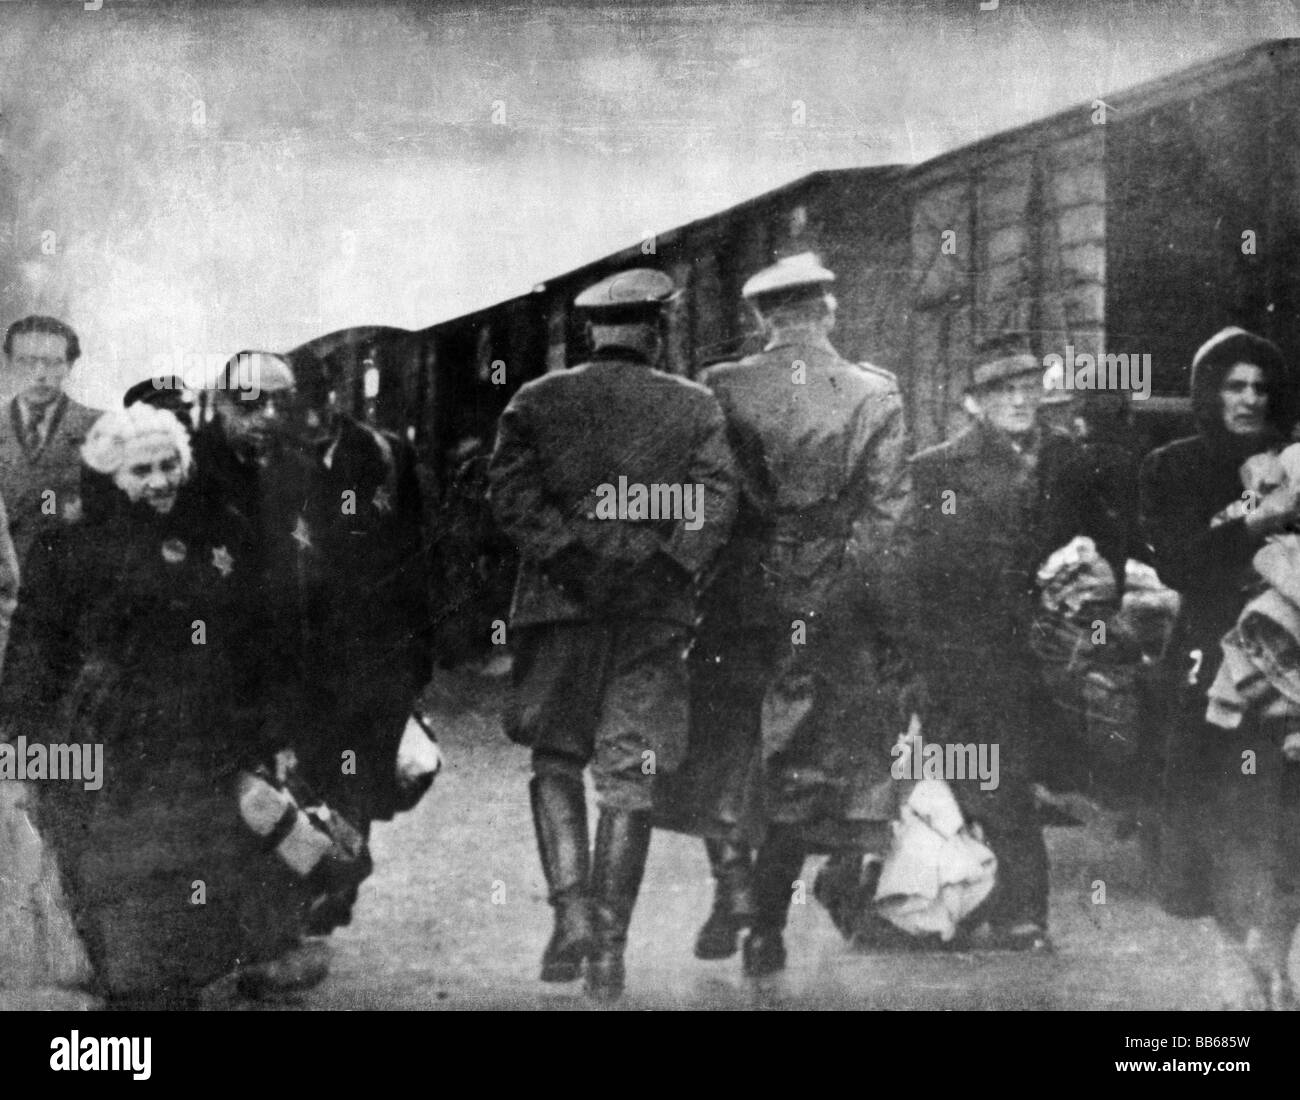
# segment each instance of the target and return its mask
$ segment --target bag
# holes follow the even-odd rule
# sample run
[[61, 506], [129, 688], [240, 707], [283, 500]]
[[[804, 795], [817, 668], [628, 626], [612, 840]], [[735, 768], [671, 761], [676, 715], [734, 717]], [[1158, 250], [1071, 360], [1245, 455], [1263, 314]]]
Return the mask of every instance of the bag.
[[986, 899], [995, 884], [997, 857], [966, 824], [948, 783], [940, 779], [924, 779], [917, 782], [895, 822], [893, 840], [882, 867], [875, 894], [876, 911], [897, 928], [911, 935], [938, 934], [945, 943], [953, 938], [959, 923]]
[[394, 803], [397, 813], [411, 810], [431, 786], [442, 766], [442, 757], [435, 734], [422, 714], [414, 713], [407, 720], [398, 749], [396, 768], [396, 790]]
[[280, 784], [268, 769], [259, 768], [253, 772], [240, 772], [237, 791], [241, 817], [253, 832], [264, 839], [265, 846], [301, 877], [316, 876], [328, 882], [331, 889], [344, 882], [364, 878], [370, 864], [365, 838], [349, 821], [317, 799], [302, 780], [293, 775]]

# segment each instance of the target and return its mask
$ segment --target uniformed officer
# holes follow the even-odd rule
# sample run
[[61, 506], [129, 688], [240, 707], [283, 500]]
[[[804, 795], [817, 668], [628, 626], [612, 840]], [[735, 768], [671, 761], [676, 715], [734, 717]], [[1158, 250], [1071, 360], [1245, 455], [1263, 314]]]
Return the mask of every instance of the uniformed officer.
[[[829, 341], [837, 304], [828, 289], [835, 276], [808, 253], [787, 258], [753, 276], [741, 290], [768, 338], [765, 349], [738, 362], [716, 365], [702, 376], [723, 407], [739, 469], [742, 496], [735, 529], [704, 599], [704, 617], [693, 669], [691, 758], [660, 801], [661, 822], [706, 836], [717, 887], [714, 909], [695, 946], [699, 957], [722, 958], [735, 952], [740, 927], [752, 925], [744, 947], [744, 970], [753, 977], [779, 970], [786, 964], [782, 932], [805, 854], [874, 848], [883, 842], [891, 812], [888, 750], [897, 732], [887, 687], [882, 576], [891, 554], [893, 530], [908, 494], [901, 396], [891, 373], [843, 360]], [[761, 838], [750, 879], [748, 846]]]
[[[727, 536], [736, 506], [735, 473], [719, 405], [704, 387], [655, 368], [663, 351], [662, 312], [675, 290], [671, 278], [653, 269], [634, 269], [603, 279], [574, 300], [587, 317], [591, 359], [576, 368], [546, 375], [521, 387], [502, 415], [489, 471], [490, 497], [498, 524], [522, 555], [511, 616], [515, 683], [506, 729], [513, 740], [533, 748], [531, 800], [541, 861], [555, 912], [554, 932], [542, 958], [542, 981], [574, 981], [587, 958], [586, 990], [599, 998], [616, 997], [623, 989], [626, 934], [649, 850], [653, 785], [683, 756], [686, 731], [686, 656], [695, 619], [695, 584]], [[593, 856], [589, 855], [582, 769], [590, 765], [600, 811]]]

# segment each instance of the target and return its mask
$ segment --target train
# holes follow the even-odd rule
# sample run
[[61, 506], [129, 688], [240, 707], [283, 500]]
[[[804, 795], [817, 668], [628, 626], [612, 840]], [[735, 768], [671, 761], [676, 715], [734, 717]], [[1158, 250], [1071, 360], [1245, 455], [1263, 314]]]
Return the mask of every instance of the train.
[[977, 360], [1011, 341], [1033, 354], [1150, 356], [1149, 394], [1123, 393], [1116, 415], [1135, 450], [1146, 450], [1188, 429], [1188, 368], [1198, 344], [1224, 325], [1237, 324], [1273, 338], [1292, 358], [1300, 354], [1300, 268], [1292, 259], [1300, 239], [1300, 85], [1300, 40], [1280, 38], [1064, 111], [914, 165], [890, 165], [815, 172], [720, 212], [666, 231], [548, 280], [522, 295], [418, 331], [369, 326], [325, 335], [287, 353], [334, 370], [345, 407], [373, 424], [408, 438], [440, 484], [469, 446], [490, 446], [496, 420], [516, 388], [533, 377], [580, 362], [588, 350], [571, 301], [588, 284], [624, 268], [650, 265], [669, 273], [682, 291], [668, 319], [667, 369], [691, 377], [712, 363], [758, 349], [756, 323], [739, 298], [747, 276], [785, 255], [811, 250], [837, 275], [838, 318], [833, 340], [844, 356], [889, 369], [899, 377], [915, 448], [940, 442], [965, 424], [961, 396]]

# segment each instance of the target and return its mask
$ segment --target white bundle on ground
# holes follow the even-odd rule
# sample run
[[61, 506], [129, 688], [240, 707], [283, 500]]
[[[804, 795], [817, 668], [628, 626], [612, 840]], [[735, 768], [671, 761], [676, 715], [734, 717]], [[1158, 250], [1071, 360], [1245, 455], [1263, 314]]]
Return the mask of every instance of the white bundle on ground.
[[912, 935], [938, 934], [944, 942], [953, 939], [960, 921], [970, 914], [992, 891], [998, 863], [992, 851], [969, 830], [948, 783], [939, 779], [923, 779], [916, 784], [895, 822], [893, 841], [882, 868], [876, 891], [876, 910], [898, 928]]

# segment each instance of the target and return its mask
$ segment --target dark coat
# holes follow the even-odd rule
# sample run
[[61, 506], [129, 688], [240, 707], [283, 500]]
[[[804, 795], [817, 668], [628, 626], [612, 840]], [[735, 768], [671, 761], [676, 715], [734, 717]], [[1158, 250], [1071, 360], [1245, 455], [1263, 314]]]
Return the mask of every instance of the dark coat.
[[[586, 759], [601, 728], [600, 698], [592, 698], [593, 669], [611, 661], [609, 640], [623, 624], [647, 624], [628, 637], [659, 633], [672, 640], [695, 627], [697, 581], [727, 537], [736, 509], [735, 471], [721, 411], [707, 388], [652, 368], [633, 353], [608, 350], [591, 362], [529, 382], [516, 393], [501, 418], [489, 472], [490, 498], [500, 530], [514, 542], [521, 559], [510, 624], [515, 656], [515, 689], [506, 725], [511, 738], [540, 750]], [[622, 478], [629, 485], [702, 486], [698, 526], [683, 516], [597, 518], [601, 486], [617, 486]], [[685, 675], [646, 676], [641, 736], [654, 746], [657, 759], [673, 762], [683, 755], [686, 735], [682, 691], [672, 688], [678, 698], [662, 698], [663, 686], [681, 683]], [[684, 642], [676, 643], [668, 660], [681, 663]], [[576, 682], [586, 682], [588, 691], [574, 691]]]
[[1263, 540], [1248, 533], [1241, 514], [1211, 529], [1210, 520], [1230, 505], [1243, 502], [1242, 463], [1253, 454], [1280, 449], [1291, 434], [1296, 417], [1297, 377], [1283, 362], [1264, 362], [1269, 395], [1267, 433], [1256, 438], [1231, 435], [1223, 424], [1219, 389], [1235, 357], [1210, 356], [1193, 368], [1190, 390], [1197, 434], [1157, 449], [1145, 457], [1139, 472], [1140, 523], [1151, 552], [1153, 564], [1162, 582], [1182, 594], [1182, 605], [1172, 647], [1174, 659], [1181, 660], [1197, 648], [1202, 654], [1197, 682], [1206, 688], [1213, 680], [1221, 656], [1218, 643], [1248, 599], [1245, 589], [1251, 578], [1251, 559]]
[[892, 534], [908, 494], [902, 405], [896, 382], [888, 372], [846, 362], [826, 342], [781, 344], [739, 362], [715, 366], [703, 376], [726, 412], [729, 434], [741, 473], [742, 501], [737, 523], [704, 601], [704, 618], [694, 655], [690, 757], [679, 776], [663, 786], [659, 817], [668, 826], [708, 835], [737, 835], [756, 842], [769, 822], [797, 825], [809, 849], [830, 849], [874, 840], [895, 808], [889, 795], [889, 747], [898, 729], [881, 658], [888, 645], [883, 581], [894, 549]]
[[[631, 352], [607, 354], [569, 370], [548, 374], [521, 387], [502, 415], [489, 471], [490, 497], [498, 524], [520, 551], [521, 560], [511, 617], [513, 627], [629, 616], [695, 625], [694, 579], [709, 564], [725, 540], [735, 512], [734, 466], [717, 402], [700, 384], [650, 368]], [[703, 514], [694, 531], [683, 520], [598, 518], [599, 487], [617, 486], [621, 477], [630, 485], [703, 485]]]
[[[1167, 722], [1159, 888], [1163, 906], [1177, 916], [1214, 915], [1229, 932], [1241, 938], [1252, 928], [1262, 932], [1269, 949], [1284, 956], [1295, 922], [1294, 885], [1300, 878], [1300, 861], [1295, 842], [1297, 771], [1277, 751], [1285, 722], [1266, 722], [1252, 714], [1231, 734], [1205, 721], [1207, 693], [1222, 659], [1221, 641], [1258, 585], [1250, 560], [1264, 541], [1247, 530], [1242, 514], [1211, 527], [1211, 520], [1229, 506], [1244, 501], [1240, 467], [1250, 455], [1283, 447], [1291, 427], [1294, 380], [1270, 377], [1270, 430], [1261, 437], [1231, 436], [1221, 424], [1217, 392], [1230, 362], [1206, 363], [1193, 374], [1192, 393], [1199, 434], [1166, 445], [1145, 457], [1140, 474], [1141, 521], [1160, 580], [1180, 593], [1183, 602], [1168, 652], [1170, 697], [1163, 701]], [[1243, 770], [1242, 753], [1252, 752], [1256, 767]]]
[[296, 750], [306, 779], [321, 797], [359, 825], [394, 815], [396, 802], [396, 753], [406, 719], [431, 673], [430, 622], [421, 498], [410, 451], [403, 443], [341, 416], [331, 437], [313, 449], [285, 449], [263, 468], [238, 461], [216, 432], [203, 432], [196, 453], [207, 471], [203, 480], [206, 499], [234, 507], [253, 532], [257, 588], [271, 622], [263, 644], [277, 667], [287, 670], [279, 683], [268, 686], [267, 720]]
[[997, 814], [1005, 800], [1024, 805], [1016, 789], [1040, 771], [1041, 738], [1054, 724], [1029, 637], [1038, 604], [1036, 573], [1045, 558], [1080, 534], [1092, 538], [1122, 583], [1127, 540], [1126, 522], [1084, 449], [1068, 436], [1053, 434], [1043, 438], [1032, 468], [1006, 435], [980, 421], [958, 436], [913, 457], [914, 505], [906, 529], [907, 562], [897, 585], [908, 601], [909, 655], [927, 690], [922, 734], [929, 742], [998, 743], [1000, 788], [986, 793], [971, 783], [953, 784], [968, 811], [984, 817]]
[[[238, 770], [267, 761], [279, 746], [263, 742], [255, 702], [268, 669], [250, 641], [263, 633], [262, 610], [241, 581], [251, 559], [246, 529], [231, 515], [207, 515], [194, 507], [195, 497], [184, 490], [172, 515], [158, 516], [145, 505], [130, 507], [121, 494], [108, 513], [46, 528], [29, 554], [0, 706], [6, 731], [35, 741], [103, 744], [102, 789], [87, 792], [79, 782], [41, 783], [39, 818], [61, 864], [73, 913], [103, 992], [118, 994], [190, 992], [234, 968], [237, 962], [273, 957], [299, 934], [302, 900], [290, 873], [260, 847], [239, 816], [233, 783]], [[195, 880], [201, 880], [207, 900], [194, 905]]]
[[1160, 581], [1182, 594], [1182, 607], [1168, 655], [1182, 678], [1192, 669], [1191, 652], [1201, 651], [1199, 683], [1208, 690], [1222, 656], [1218, 641], [1234, 624], [1257, 580], [1250, 561], [1264, 541], [1249, 534], [1241, 516], [1211, 528], [1211, 519], [1228, 506], [1244, 500], [1240, 466], [1250, 454], [1268, 448], [1264, 440], [1244, 447], [1226, 438], [1201, 434], [1173, 442], [1149, 454], [1140, 469], [1141, 520]]
[[[315, 456], [310, 494], [302, 513], [310, 534], [309, 546], [298, 549], [316, 583], [307, 610], [307, 682], [315, 723], [323, 736], [316, 756], [322, 793], [343, 796], [340, 806], [356, 805], [366, 818], [391, 819], [397, 806], [396, 773], [397, 750], [406, 721], [432, 674], [431, 614], [429, 605], [427, 547], [423, 531], [423, 505], [412, 452], [403, 441], [343, 417], [331, 442]], [[353, 778], [341, 768], [341, 752], [357, 751], [357, 774]]]

